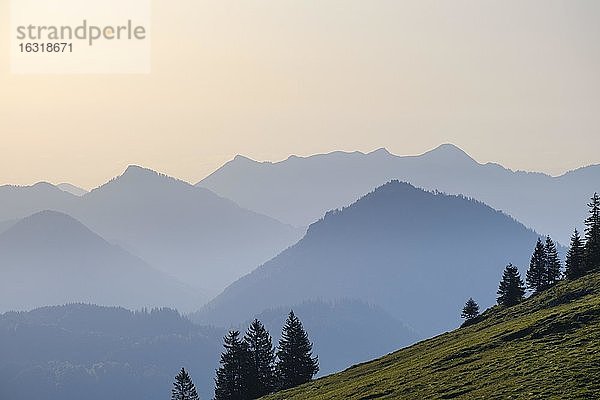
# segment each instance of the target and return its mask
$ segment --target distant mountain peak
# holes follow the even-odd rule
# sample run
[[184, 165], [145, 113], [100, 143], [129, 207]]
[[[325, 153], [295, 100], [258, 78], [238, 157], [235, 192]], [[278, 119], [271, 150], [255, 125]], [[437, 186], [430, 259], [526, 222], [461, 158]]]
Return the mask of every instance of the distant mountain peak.
[[125, 191], [137, 197], [142, 197], [147, 196], [150, 192], [155, 193], [161, 193], [166, 196], [165, 191], [166, 188], [185, 188], [185, 190], [196, 189], [188, 183], [160, 172], [147, 168], [136, 165], [129, 165], [125, 171], [121, 175], [117, 176], [101, 186], [92, 190], [85, 197], [93, 197], [102, 194], [111, 193], [114, 189], [119, 192], [118, 196], [122, 195]]
[[11, 185], [5, 185], [0, 187], [15, 190], [31, 190], [39, 192], [52, 192], [59, 193], [63, 191], [51, 183], [45, 181], [41, 181], [29, 186]]
[[129, 165], [126, 169], [121, 176], [121, 177], [128, 176], [155, 176], [159, 175], [159, 173], [153, 170], [137, 165]]
[[78, 220], [71, 216], [67, 214], [60, 212], [52, 210], [44, 210], [31, 215], [23, 219], [16, 224], [19, 225], [35, 224], [46, 223], [50, 225], [58, 223], [63, 224], [61, 225], [67, 224], [81, 226], [83, 226]]
[[50, 183], [45, 181], [41, 181], [41, 182], [36, 183], [31, 187], [38, 188], [54, 188], [55, 186]]
[[161, 181], [168, 182], [183, 184], [187, 186], [189, 185], [189, 183], [160, 172], [144, 167], [137, 165], [129, 165], [125, 171], [121, 175], [116, 178], [117, 181], [124, 181], [129, 183], [133, 183], [142, 182], [149, 183], [157, 180]]
[[450, 163], [460, 161], [472, 163], [478, 163], [472, 157], [463, 150], [457, 146], [453, 144], [449, 143], [445, 143], [421, 155], [420, 157], [425, 158], [434, 159], [438, 161]]
[[460, 152], [464, 153], [464, 151], [458, 146], [452, 143], [442, 143], [434, 149], [432, 150], [440, 150], [453, 151]]
[[389, 156], [393, 155], [384, 147], [381, 147], [367, 154], [372, 155], [376, 155]]
[[251, 163], [254, 164], [258, 162], [246, 156], [239, 154], [234, 157], [234, 161], [239, 162]]
[[72, 239], [82, 240], [84, 237], [97, 236], [76, 219], [69, 215], [61, 212], [49, 210], [44, 210], [23, 218], [2, 234], [3, 237], [10, 237], [17, 238], [22, 242], [55, 240], [59, 238], [65, 243]]
[[[400, 180], [391, 180], [346, 207], [329, 212], [321, 219], [310, 226], [306, 235], [296, 244], [231, 285], [211, 302], [204, 310], [203, 322], [227, 324], [244, 314], [252, 314], [269, 307], [299, 303], [308, 299], [338, 299], [358, 295], [364, 301], [381, 306], [388, 311], [398, 310], [396, 316], [425, 336], [444, 330], [456, 323], [456, 317], [449, 312], [464, 303], [461, 293], [482, 290], [474, 294], [489, 303], [494, 299], [487, 288], [494, 284], [509, 253], [517, 266], [522, 264], [530, 257], [531, 245], [540, 236], [510, 217], [484, 204], [460, 195], [449, 195], [423, 190]], [[412, 296], [428, 297], [422, 293], [445, 293], [431, 297], [432, 301], [428, 306], [437, 313], [441, 307], [447, 310], [433, 317], [404, 307]], [[475, 277], [486, 285], [476, 285], [456, 277], [463, 274]], [[465, 259], [464, 252], [473, 247], [477, 248]], [[431, 252], [431, 243], [435, 243], [436, 250]]]
[[24, 221], [34, 219], [59, 219], [57, 218], [64, 219], [62, 218], [69, 220], [76, 221], [75, 218], [74, 218], [67, 214], [60, 212], [52, 210], [44, 210], [39, 212], [38, 212], [27, 217], [22, 220]]

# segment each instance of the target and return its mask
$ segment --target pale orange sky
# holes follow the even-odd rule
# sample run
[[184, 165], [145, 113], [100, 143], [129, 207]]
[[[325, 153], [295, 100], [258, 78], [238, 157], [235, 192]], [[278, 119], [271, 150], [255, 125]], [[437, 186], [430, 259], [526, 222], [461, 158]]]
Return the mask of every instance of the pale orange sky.
[[418, 154], [445, 142], [454, 142], [481, 162], [494, 161], [514, 169], [537, 170], [555, 174], [600, 160], [600, 1], [505, 0], [493, 1], [305, 0], [154, 0], [153, 8], [151, 75], [10, 75], [8, 53], [8, 0], [0, 0], [0, 183], [30, 184], [43, 179], [55, 183], [67, 181], [89, 189], [120, 173], [129, 164], [140, 164], [195, 183], [238, 153], [260, 160], [281, 160], [292, 154], [305, 155], [336, 150], [372, 150], [383, 146], [397, 154]]

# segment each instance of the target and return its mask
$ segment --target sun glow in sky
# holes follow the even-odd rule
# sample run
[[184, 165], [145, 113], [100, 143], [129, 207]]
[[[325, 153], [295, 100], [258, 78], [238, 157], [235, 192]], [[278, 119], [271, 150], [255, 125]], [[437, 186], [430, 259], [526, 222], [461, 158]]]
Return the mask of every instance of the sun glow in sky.
[[147, 75], [12, 75], [9, 67], [9, 0], [0, 1], [0, 183], [29, 184], [41, 180], [73, 183], [89, 189], [118, 174], [129, 164], [143, 165], [195, 183], [238, 153], [260, 160], [281, 160], [292, 154], [305, 155], [336, 150], [372, 150], [383, 146], [395, 154], [418, 154], [445, 142], [455, 143], [481, 162], [494, 161], [514, 169], [538, 170], [554, 174], [600, 160], [600, 2], [572, 0], [432, 1], [358, 0], [154, 0], [152, 12], [152, 73]]

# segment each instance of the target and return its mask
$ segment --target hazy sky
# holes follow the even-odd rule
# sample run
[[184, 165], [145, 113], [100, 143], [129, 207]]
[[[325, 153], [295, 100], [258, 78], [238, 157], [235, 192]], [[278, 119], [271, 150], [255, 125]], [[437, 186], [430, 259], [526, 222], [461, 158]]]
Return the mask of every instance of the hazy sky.
[[151, 75], [10, 75], [8, 51], [8, 0], [0, 0], [0, 183], [29, 184], [43, 179], [56, 183], [66, 181], [90, 188], [120, 173], [128, 163], [140, 164], [195, 182], [238, 153], [260, 160], [281, 160], [292, 154], [304, 155], [335, 150], [372, 150], [383, 146], [397, 154], [418, 154], [445, 142], [454, 142], [480, 161], [496, 161], [514, 169], [539, 170], [555, 174], [582, 165], [600, 162], [600, 1], [504, 0], [495, 1], [305, 0], [154, 0], [153, 8]]

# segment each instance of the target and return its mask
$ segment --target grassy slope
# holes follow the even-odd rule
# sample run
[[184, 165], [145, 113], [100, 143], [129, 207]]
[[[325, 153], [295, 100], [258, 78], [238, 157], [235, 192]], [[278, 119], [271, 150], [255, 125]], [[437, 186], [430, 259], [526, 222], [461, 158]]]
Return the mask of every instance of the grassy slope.
[[508, 308], [495, 307], [485, 312], [475, 324], [432, 338], [373, 361], [352, 367], [343, 372], [320, 379], [298, 388], [272, 395], [266, 399], [304, 400], [309, 399], [553, 399], [600, 399], [600, 272], [573, 282], [565, 282], [514, 307]]

